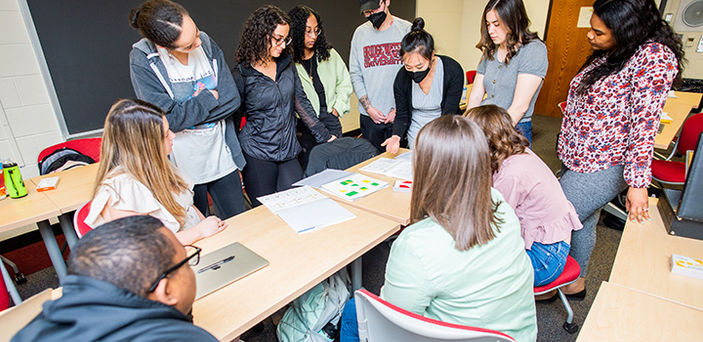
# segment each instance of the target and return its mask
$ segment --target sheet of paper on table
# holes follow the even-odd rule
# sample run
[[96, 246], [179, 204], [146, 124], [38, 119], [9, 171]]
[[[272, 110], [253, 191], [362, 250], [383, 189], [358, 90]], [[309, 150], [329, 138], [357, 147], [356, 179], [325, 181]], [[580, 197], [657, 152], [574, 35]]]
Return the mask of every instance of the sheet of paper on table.
[[291, 185], [296, 186], [302, 186], [306, 185], [320, 189], [323, 185], [342, 178], [347, 177], [354, 173], [341, 170], [333, 169], [326, 169], [318, 173], [303, 179]]
[[412, 152], [408, 152], [403, 154], [402, 154], [393, 159], [385, 158], [380, 158], [369, 164], [359, 169], [361, 171], [380, 174], [385, 176], [407, 180], [413, 180], [412, 167]]
[[353, 175], [336, 180], [327, 184], [323, 185], [322, 189], [336, 196], [352, 201], [363, 197], [382, 189], [389, 185], [388, 183], [380, 180], [357, 173], [353, 174]]

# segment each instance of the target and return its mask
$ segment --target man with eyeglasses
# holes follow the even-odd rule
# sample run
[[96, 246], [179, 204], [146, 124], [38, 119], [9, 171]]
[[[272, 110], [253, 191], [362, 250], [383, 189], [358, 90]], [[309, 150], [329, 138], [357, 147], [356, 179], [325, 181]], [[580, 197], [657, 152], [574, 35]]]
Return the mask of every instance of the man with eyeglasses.
[[380, 146], [384, 141], [392, 135], [392, 126], [395, 116], [395, 102], [393, 90], [393, 84], [397, 73], [403, 63], [399, 53], [402, 38], [410, 31], [411, 23], [407, 21], [391, 15], [389, 10], [390, 0], [360, 0], [360, 13], [370, 21], [358, 26], [352, 37], [350, 53], [350, 74], [354, 90], [359, 100], [360, 125], [363, 136], [368, 140], [380, 151], [386, 150]]
[[157, 340], [180, 341], [217, 341], [214, 337], [204, 330], [193, 325], [190, 313], [196, 292], [194, 271], [189, 267], [199, 261], [200, 248], [192, 246], [182, 246], [173, 233], [154, 217], [144, 215], [127, 217], [106, 223], [89, 232], [75, 245], [68, 261], [68, 275], [64, 281], [62, 298], [43, 304], [43, 311], [14, 337], [12, 341], [153, 341]]

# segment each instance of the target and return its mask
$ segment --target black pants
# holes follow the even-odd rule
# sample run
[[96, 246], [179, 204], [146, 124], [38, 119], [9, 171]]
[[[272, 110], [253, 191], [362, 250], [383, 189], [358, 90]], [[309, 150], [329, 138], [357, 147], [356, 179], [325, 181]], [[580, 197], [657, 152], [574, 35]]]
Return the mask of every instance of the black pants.
[[254, 207], [261, 205], [257, 198], [280, 191], [286, 190], [291, 188], [292, 184], [303, 178], [303, 171], [300, 164], [297, 159], [285, 161], [268, 161], [255, 158], [244, 153], [247, 164], [244, 170], [243, 175], [246, 191]]
[[367, 139], [379, 152], [385, 152], [385, 147], [381, 147], [381, 144], [388, 138], [392, 136], [393, 128], [393, 124], [376, 124], [369, 116], [361, 114], [360, 117], [360, 128], [362, 132], [363, 137]]
[[[298, 159], [303, 169], [306, 169], [311, 149], [321, 143], [318, 143], [308, 127], [298, 118], [297, 127], [297, 134], [298, 140], [301, 145], [302, 149], [301, 153], [298, 155]], [[327, 112], [325, 108], [321, 108], [320, 113], [318, 117], [319, 121], [323, 123], [330, 133], [338, 138], [342, 138], [342, 126], [339, 118], [330, 113]]]
[[217, 212], [221, 219], [226, 219], [236, 215], [246, 210], [240, 178], [239, 171], [235, 171], [219, 179], [208, 183], [200, 184], [194, 186], [194, 205], [206, 216], [214, 214], [208, 212], [208, 208], [207, 193], [210, 193]]

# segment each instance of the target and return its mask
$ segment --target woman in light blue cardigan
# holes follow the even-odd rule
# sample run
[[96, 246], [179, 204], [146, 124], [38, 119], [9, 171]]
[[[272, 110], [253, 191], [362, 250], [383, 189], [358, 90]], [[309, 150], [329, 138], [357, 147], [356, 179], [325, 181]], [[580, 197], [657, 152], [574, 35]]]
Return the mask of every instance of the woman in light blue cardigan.
[[[327, 43], [322, 22], [318, 13], [309, 7], [300, 5], [295, 7], [288, 12], [291, 19], [291, 34], [294, 60], [305, 94], [312, 104], [320, 121], [325, 125], [332, 135], [342, 137], [342, 127], [339, 118], [350, 110], [350, 96], [353, 90], [348, 69], [338, 52]], [[299, 141], [304, 151], [298, 156], [304, 169], [305, 168], [310, 150], [318, 144], [306, 126], [299, 122], [298, 127]]]

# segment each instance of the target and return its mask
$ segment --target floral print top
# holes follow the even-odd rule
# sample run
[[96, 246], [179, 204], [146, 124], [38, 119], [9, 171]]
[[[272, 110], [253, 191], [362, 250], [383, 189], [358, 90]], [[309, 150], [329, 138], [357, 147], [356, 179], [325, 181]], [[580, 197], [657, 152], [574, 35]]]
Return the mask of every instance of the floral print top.
[[592, 173], [619, 165], [624, 165], [624, 179], [630, 187], [641, 188], [647, 187], [651, 182], [651, 164], [653, 153], [654, 140], [658, 130], [661, 112], [678, 69], [676, 56], [669, 48], [659, 43], [649, 42], [641, 45], [626, 64], [623, 69], [596, 82], [583, 95], [577, 95], [576, 90], [585, 73], [604, 62], [605, 56], [597, 59], [574, 77], [571, 82], [557, 147], [558, 158], [572, 171], [584, 173]]

